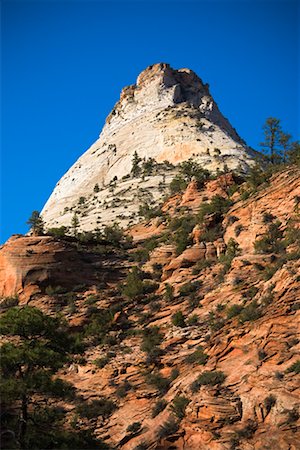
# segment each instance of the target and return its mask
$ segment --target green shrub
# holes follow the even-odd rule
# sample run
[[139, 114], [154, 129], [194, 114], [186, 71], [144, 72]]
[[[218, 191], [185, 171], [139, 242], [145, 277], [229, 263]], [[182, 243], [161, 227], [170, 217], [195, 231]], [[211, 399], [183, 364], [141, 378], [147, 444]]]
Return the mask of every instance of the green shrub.
[[117, 387], [116, 392], [117, 397], [121, 398], [125, 398], [130, 390], [132, 390], [133, 387], [127, 380], [122, 383], [122, 384]]
[[201, 365], [205, 365], [207, 361], [208, 357], [208, 355], [207, 354], [203, 352], [203, 350], [201, 346], [199, 346], [192, 354], [188, 355], [185, 359], [186, 362], [190, 364], [196, 363]]
[[226, 377], [224, 373], [221, 371], [205, 371], [200, 375], [199, 375], [197, 379], [192, 383], [191, 388], [192, 392], [194, 392], [198, 391], [201, 386], [206, 385], [214, 386], [223, 383]]
[[170, 380], [160, 375], [161, 374], [157, 372], [157, 373], [148, 374], [146, 377], [146, 379], [147, 383], [155, 387], [160, 393], [161, 394], [165, 394], [168, 390], [170, 386]]
[[13, 296], [5, 297], [1, 299], [0, 300], [0, 308], [3, 309], [9, 308], [12, 307], [17, 306], [19, 302], [19, 299], [17, 295]]
[[240, 314], [243, 309], [243, 306], [241, 305], [235, 304], [231, 306], [227, 309], [227, 319], [230, 319]]
[[261, 317], [262, 313], [258, 306], [257, 302], [256, 301], [252, 301], [248, 306], [244, 307], [240, 314], [239, 319], [241, 323], [244, 323], [248, 321], [252, 321], [256, 320]]
[[171, 416], [168, 420], [161, 425], [157, 434], [157, 437], [161, 439], [164, 438], [165, 438], [177, 432], [179, 428], [179, 426], [178, 421], [177, 421], [172, 417]]
[[168, 283], [165, 284], [165, 289], [164, 296], [166, 300], [166, 301], [171, 302], [174, 298], [174, 290], [173, 286]]
[[187, 397], [183, 396], [176, 396], [173, 400], [173, 401], [170, 407], [173, 412], [178, 418], [180, 420], [182, 420], [184, 417], [186, 408], [190, 401]]
[[186, 327], [185, 319], [183, 313], [181, 311], [177, 311], [177, 312], [173, 314], [171, 318], [172, 324], [176, 326], [176, 327], [180, 327], [182, 328]]
[[62, 227], [54, 227], [47, 229], [47, 235], [53, 236], [54, 237], [58, 237], [62, 238], [65, 237], [68, 230], [68, 227], [64, 226], [60, 226]]
[[166, 400], [163, 399], [159, 399], [154, 406], [152, 410], [152, 418], [154, 418], [161, 412], [166, 408], [167, 404], [168, 404]]
[[92, 362], [99, 368], [103, 368], [109, 363], [110, 359], [110, 358], [107, 354], [106, 356], [99, 358], [96, 359]]
[[174, 194], [183, 192], [186, 188], [188, 183], [187, 182], [182, 176], [178, 175], [174, 177], [170, 184], [169, 188], [172, 195]]
[[222, 217], [228, 210], [232, 204], [231, 200], [222, 197], [222, 196], [217, 195], [213, 197], [212, 198], [210, 202], [211, 203], [202, 203], [199, 210], [198, 217], [198, 219], [202, 224], [206, 215], [214, 214], [215, 216], [216, 221], [220, 221]]
[[122, 289], [122, 294], [131, 299], [133, 299], [143, 294], [143, 283], [141, 277], [142, 277], [141, 272], [137, 267], [133, 267], [131, 271], [128, 274], [124, 285]]
[[112, 401], [103, 397], [102, 398], [78, 405], [76, 409], [77, 414], [88, 419], [96, 418], [100, 416], [104, 418], [108, 418], [112, 414], [116, 408], [116, 406], [113, 401]]
[[147, 353], [151, 353], [155, 347], [159, 346], [162, 343], [163, 339], [163, 335], [160, 331], [158, 326], [152, 326], [154, 327], [149, 327], [144, 329], [143, 332], [141, 350]]
[[46, 287], [45, 291], [47, 295], [52, 295], [63, 294], [67, 292], [66, 288], [64, 288], [61, 286], [52, 286], [50, 285]]
[[261, 254], [280, 253], [284, 250], [285, 246], [283, 240], [282, 242], [283, 236], [283, 232], [280, 230], [281, 222], [277, 221], [275, 223], [271, 223], [268, 228], [267, 232], [258, 240], [254, 241], [254, 246], [255, 252]]
[[188, 282], [179, 287], [179, 292], [181, 296], [187, 296], [197, 291], [199, 288], [201, 284], [199, 281], [195, 281], [197, 282]]
[[288, 373], [295, 372], [293, 373], [299, 374], [300, 372], [300, 360], [298, 360], [290, 366], [286, 371]]
[[133, 433], [138, 433], [136, 432], [140, 431], [141, 427], [141, 423], [139, 422], [135, 422], [131, 424], [127, 427], [126, 432]]

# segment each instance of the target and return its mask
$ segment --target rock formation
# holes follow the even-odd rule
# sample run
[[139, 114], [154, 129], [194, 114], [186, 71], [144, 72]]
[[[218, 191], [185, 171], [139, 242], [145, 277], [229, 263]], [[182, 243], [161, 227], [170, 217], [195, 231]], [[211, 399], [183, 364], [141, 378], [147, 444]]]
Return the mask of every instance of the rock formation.
[[[223, 237], [203, 240], [205, 228], [191, 230], [190, 245], [177, 257], [169, 226], [168, 210], [174, 220], [186, 216], [186, 207], [190, 215], [197, 214], [203, 198], [211, 199], [214, 193], [228, 198], [223, 176], [208, 182], [200, 190], [192, 182], [184, 193], [176, 195], [177, 208], [171, 199], [164, 204], [165, 218], [141, 222], [127, 231], [135, 238], [130, 249], [86, 244], [75, 245], [76, 241], [69, 238], [59, 240], [49, 237], [13, 237], [0, 249], [0, 284], [1, 296], [19, 294], [22, 303], [27, 301], [51, 314], [59, 311], [67, 320], [73, 333], [83, 331], [87, 344], [84, 355], [78, 355], [61, 370], [60, 376], [75, 386], [82, 402], [96, 400], [102, 396], [114, 401], [116, 408], [111, 415], [91, 419], [77, 418], [76, 428], [91, 428], [97, 437], [121, 450], [147, 449], [158, 450], [256, 450], [260, 449], [297, 450], [299, 443], [300, 404], [299, 399], [299, 300], [300, 296], [299, 223], [300, 171], [293, 166], [276, 175], [243, 200], [246, 183], [239, 185], [231, 198], [232, 204], [220, 219]], [[127, 297], [120, 288], [132, 265], [139, 265], [143, 272], [146, 291], [134, 298]], [[276, 237], [286, 246], [276, 251], [255, 251], [254, 243], [268, 232], [270, 224], [280, 227]], [[88, 335], [88, 325], [109, 308], [111, 312], [103, 341], [96, 340], [94, 335]], [[160, 345], [147, 350], [143, 346], [144, 332], [155, 325], [164, 337]], [[145, 263], [133, 259], [146, 249], [149, 243], [153, 244]], [[70, 421], [74, 421], [75, 400], [65, 405]], [[64, 285], [69, 293], [44, 289], [48, 286]], [[239, 250], [228, 255], [232, 239], [238, 240]], [[165, 429], [170, 417], [175, 417], [176, 427]], [[165, 406], [155, 415], [158, 400], [165, 400]], [[185, 398], [185, 407], [178, 407], [178, 398]], [[175, 320], [181, 312], [184, 319], [181, 323]], [[1, 307], [5, 311], [10, 306], [4, 302]], [[72, 296], [72, 313], [68, 304]], [[229, 174], [226, 181], [231, 188]], [[155, 288], [149, 292], [149, 284]]]
[[[223, 170], [225, 167], [239, 171], [245, 171], [252, 162], [253, 152], [238, 135], [227, 120], [223, 117], [209, 91], [208, 86], [192, 71], [188, 69], [173, 70], [168, 64], [161, 63], [149, 67], [138, 76], [136, 84], [123, 88], [119, 100], [108, 117], [98, 140], [78, 160], [68, 171], [57, 184], [42, 212], [47, 227], [70, 226], [73, 213], [77, 212], [82, 230], [90, 230], [105, 223], [120, 222], [122, 226], [134, 223], [138, 218], [137, 211], [141, 203], [156, 204], [168, 190], [168, 186], [176, 171], [173, 165], [192, 158], [210, 171]], [[156, 167], [133, 178], [131, 173], [133, 156], [135, 151], [142, 162], [152, 161]], [[172, 164], [164, 164], [165, 160]]]

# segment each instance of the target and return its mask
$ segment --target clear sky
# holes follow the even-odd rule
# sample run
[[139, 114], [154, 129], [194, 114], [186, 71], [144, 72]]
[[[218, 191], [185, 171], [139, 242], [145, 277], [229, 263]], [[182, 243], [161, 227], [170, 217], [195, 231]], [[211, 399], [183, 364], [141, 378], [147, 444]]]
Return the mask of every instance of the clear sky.
[[121, 87], [134, 83], [139, 72], [151, 64], [158, 62], [169, 62], [174, 68], [187, 67], [192, 69], [210, 86], [211, 92], [223, 113], [249, 145], [257, 149], [262, 138], [261, 127], [268, 115], [280, 118], [284, 129], [293, 134], [294, 139], [299, 138], [299, 1], [280, 0], [198, 1], [172, 0], [132, 1], [51, 1], [1, 0], [2, 87], [1, 214], [1, 243], [13, 233], [23, 233], [27, 231], [26, 221], [34, 209], [41, 210], [58, 180], [76, 160], [98, 137], [106, 117], [119, 97]]

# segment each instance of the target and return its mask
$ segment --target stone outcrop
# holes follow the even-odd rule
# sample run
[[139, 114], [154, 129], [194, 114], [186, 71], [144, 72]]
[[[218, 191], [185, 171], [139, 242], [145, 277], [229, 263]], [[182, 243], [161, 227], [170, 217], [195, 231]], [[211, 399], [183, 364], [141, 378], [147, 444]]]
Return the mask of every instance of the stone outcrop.
[[[192, 158], [210, 171], [223, 170], [225, 167], [239, 171], [245, 171], [253, 162], [254, 153], [240, 138], [229, 123], [220, 112], [216, 103], [210, 94], [208, 86], [192, 71], [188, 69], [173, 70], [168, 64], [161, 63], [149, 67], [139, 75], [136, 84], [123, 89], [119, 100], [108, 117], [98, 140], [82, 155], [57, 184], [42, 212], [47, 227], [70, 226], [72, 215], [77, 211], [80, 221], [80, 229], [89, 230], [101, 225], [118, 221], [124, 226], [137, 221], [137, 211], [142, 202], [153, 204], [157, 203], [167, 191], [168, 184], [176, 172], [163, 164], [166, 160], [174, 165]], [[136, 151], [143, 162], [153, 158], [157, 166], [154, 172], [145, 179], [137, 178], [129, 180], [133, 156]], [[85, 199], [80, 203], [80, 197]]]
[[[86, 258], [87, 255], [79, 254], [74, 246], [70, 243], [47, 236], [28, 236], [14, 235], [1, 247], [0, 254], [0, 297], [7, 297], [20, 294], [22, 298], [29, 300], [32, 295], [38, 293], [43, 292], [46, 286], [52, 285], [54, 288], [58, 286], [67, 289], [71, 289], [75, 286], [81, 283], [97, 283], [97, 277], [93, 264], [94, 256], [90, 256], [89, 262]], [[98, 269], [100, 263], [98, 260]]]

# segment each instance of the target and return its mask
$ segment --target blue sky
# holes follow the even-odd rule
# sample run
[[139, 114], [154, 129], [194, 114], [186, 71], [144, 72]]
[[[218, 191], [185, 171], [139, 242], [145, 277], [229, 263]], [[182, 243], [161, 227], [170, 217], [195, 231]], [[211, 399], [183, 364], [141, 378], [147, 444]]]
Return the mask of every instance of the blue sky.
[[280, 118], [284, 129], [293, 134], [294, 139], [299, 138], [299, 2], [274, 0], [256, 1], [195, 1], [154, 0], [150, 1], [43, 1], [1, 0], [2, 89], [1, 176], [1, 243], [14, 233], [27, 232], [26, 222], [33, 209], [41, 210], [58, 180], [99, 135], [105, 119], [116, 101], [123, 86], [134, 83], [139, 72], [149, 65], [158, 62], [168, 62], [175, 68], [190, 67], [205, 81], [209, 83], [211, 91], [221, 110], [248, 144], [256, 148], [262, 139], [261, 127], [268, 115]]

